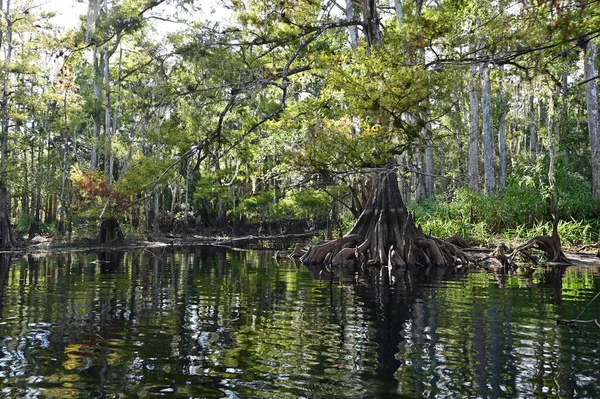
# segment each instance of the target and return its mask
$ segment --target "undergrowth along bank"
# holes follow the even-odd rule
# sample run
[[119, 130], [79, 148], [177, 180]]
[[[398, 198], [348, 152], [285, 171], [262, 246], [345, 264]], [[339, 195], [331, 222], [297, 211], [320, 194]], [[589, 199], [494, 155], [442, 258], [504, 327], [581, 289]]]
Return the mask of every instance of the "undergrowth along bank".
[[[438, 237], [448, 237], [458, 233], [474, 245], [493, 246], [499, 242], [507, 242], [522, 241], [538, 235], [551, 234], [554, 217], [548, 197], [526, 188], [526, 187], [508, 187], [505, 192], [490, 196], [473, 192], [467, 189], [457, 191], [452, 199], [447, 201], [427, 199], [408, 204], [408, 209], [415, 214], [416, 220], [422, 227], [424, 231]], [[560, 198], [557, 204], [557, 211], [559, 219], [558, 232], [563, 244], [567, 248], [582, 244], [597, 242], [600, 229], [600, 218], [595, 213], [591, 197], [580, 191], [570, 193]]]

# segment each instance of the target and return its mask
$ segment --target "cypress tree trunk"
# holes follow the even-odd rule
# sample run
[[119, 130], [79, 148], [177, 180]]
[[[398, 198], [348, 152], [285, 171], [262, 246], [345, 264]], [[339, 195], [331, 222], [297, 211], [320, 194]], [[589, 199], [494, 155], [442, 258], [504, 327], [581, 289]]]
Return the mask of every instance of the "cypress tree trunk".
[[125, 239], [121, 229], [118, 221], [114, 218], [108, 218], [103, 220], [102, 221], [98, 239], [99, 243], [104, 244], [112, 244], [121, 242]]
[[[16, 244], [10, 220], [11, 199], [7, 186], [8, 182], [6, 176], [8, 161], [9, 105], [9, 100], [11, 96], [11, 90], [9, 86], [9, 71], [5, 67], [4, 70], [2, 85], [2, 97], [0, 100], [1, 111], [0, 142], [0, 248], [13, 248]], [[7, 3], [5, 10], [2, 10], [7, 25], [2, 29], [6, 35], [5, 54], [4, 65], [10, 65], [12, 56], [12, 26], [13, 22], [10, 13], [10, 3]], [[2, 40], [0, 40], [0, 45], [2, 45]], [[2, 4], [0, 0], [0, 9]]]
[[595, 46], [590, 39], [585, 47], [584, 70], [586, 84], [585, 85], [587, 108], [587, 114], [588, 128], [591, 152], [592, 174], [592, 190], [593, 198], [596, 202], [596, 209], [600, 214], [600, 130], [598, 108], [598, 97], [596, 81], [596, 74], [595, 59], [596, 51]]
[[10, 196], [8, 192], [7, 188], [4, 182], [0, 182], [0, 248], [11, 248], [16, 246], [16, 241], [14, 237], [13, 230], [10, 221]]
[[529, 139], [530, 147], [530, 159], [533, 166], [537, 161], [538, 134], [537, 125], [537, 121], [534, 102], [534, 97], [532, 94], [529, 99], [529, 117], [530, 121], [529, 130], [530, 141]]
[[506, 127], [506, 117], [508, 110], [508, 104], [503, 92], [502, 76], [499, 80], [499, 90], [498, 94], [500, 103], [500, 112], [498, 124], [498, 147], [499, 165], [498, 186], [499, 190], [504, 190], [506, 187], [507, 159], [507, 152], [506, 135], [505, 131]]
[[[349, 26], [348, 29], [348, 34], [351, 46], [352, 49], [356, 49], [358, 45], [358, 28], [355, 26]], [[353, 0], [346, 0], [346, 7], [345, 9], [346, 13], [346, 17], [348, 21], [353, 21], [355, 18], [355, 16]]]
[[493, 131], [491, 115], [491, 85], [488, 67], [484, 65], [482, 69], [482, 111], [483, 133], [484, 161], [484, 189], [486, 194], [492, 194], [496, 188], [495, 180], [494, 159], [495, 152], [494, 148]]
[[468, 185], [471, 190], [475, 191], [479, 191], [479, 108], [479, 103], [476, 85], [476, 79], [478, 72], [477, 64], [472, 63], [469, 82], [469, 134], [468, 157], [467, 169], [468, 179]]
[[395, 170], [387, 170], [376, 176], [370, 198], [363, 212], [351, 230], [343, 238], [322, 242], [310, 248], [301, 258], [304, 265], [323, 263], [333, 266], [343, 266], [351, 262], [362, 264], [388, 266], [392, 267], [445, 266], [455, 265], [458, 259], [466, 266], [468, 257], [454, 245], [423, 233], [421, 229], [415, 225], [414, 217], [409, 213], [402, 199], [398, 184], [397, 174]]

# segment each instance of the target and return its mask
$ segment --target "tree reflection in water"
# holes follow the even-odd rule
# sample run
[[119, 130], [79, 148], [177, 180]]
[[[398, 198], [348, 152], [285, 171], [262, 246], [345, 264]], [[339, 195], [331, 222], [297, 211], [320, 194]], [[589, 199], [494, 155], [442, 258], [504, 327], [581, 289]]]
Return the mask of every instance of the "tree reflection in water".
[[[598, 289], [599, 278], [593, 269], [556, 269], [537, 272], [527, 278], [433, 268], [387, 273], [372, 269], [339, 275], [274, 259], [272, 252], [226, 250], [222, 248], [198, 248], [67, 254], [19, 259], [0, 258], [0, 336], [0, 381], [8, 396], [78, 397], [84, 394], [100, 398], [128, 391], [143, 396], [213, 397], [230, 396], [378, 396], [441, 397], [596, 396], [599, 377], [598, 332], [588, 328], [587, 337], [555, 324], [556, 318], [574, 318]], [[598, 307], [593, 306], [587, 311], [595, 317]]]

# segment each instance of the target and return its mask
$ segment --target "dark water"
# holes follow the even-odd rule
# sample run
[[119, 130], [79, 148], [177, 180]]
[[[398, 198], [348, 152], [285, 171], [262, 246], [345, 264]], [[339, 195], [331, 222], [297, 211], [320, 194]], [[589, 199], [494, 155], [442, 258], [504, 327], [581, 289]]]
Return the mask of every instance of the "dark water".
[[[393, 285], [376, 273], [346, 277], [343, 286], [305, 268], [286, 260], [277, 261], [270, 253], [227, 251], [219, 248], [202, 247], [183, 250], [142, 250], [112, 254], [66, 254], [42, 258], [0, 259], [0, 397], [27, 398], [116, 397], [447, 397], [571, 397], [600, 398], [600, 328], [594, 323], [558, 326], [556, 319], [574, 319], [600, 288], [600, 276], [595, 268], [539, 271], [529, 278], [499, 277], [477, 271], [458, 276], [438, 270], [422, 270], [396, 276]], [[600, 307], [594, 303], [581, 319], [597, 319]]]

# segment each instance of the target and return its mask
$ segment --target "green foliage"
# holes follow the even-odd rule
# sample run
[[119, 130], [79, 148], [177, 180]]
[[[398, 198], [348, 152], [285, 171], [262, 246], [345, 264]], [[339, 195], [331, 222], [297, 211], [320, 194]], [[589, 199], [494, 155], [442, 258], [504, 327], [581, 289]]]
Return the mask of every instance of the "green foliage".
[[[408, 209], [415, 213], [417, 223], [421, 224], [424, 231], [440, 237], [447, 237], [458, 234], [474, 242], [488, 246], [502, 240], [508, 241], [523, 240], [542, 234], [552, 234], [553, 215], [550, 214], [548, 198], [530, 187], [513, 182], [505, 192], [492, 196], [488, 196], [465, 189], [459, 190], [451, 202], [440, 202], [429, 199], [409, 204]], [[558, 232], [564, 244], [588, 242], [597, 241], [600, 223], [593, 215], [593, 208], [587, 204], [587, 195], [570, 194], [560, 198], [558, 206], [559, 217]], [[574, 193], [585, 192], [587, 183], [581, 181], [578, 186], [575, 180], [569, 180]], [[572, 213], [578, 214], [581, 218], [572, 218]]]
[[282, 218], [291, 219], [316, 218], [326, 215], [331, 207], [332, 202], [331, 197], [321, 190], [309, 189], [303, 190], [291, 190], [287, 192], [285, 197], [278, 202], [276, 209], [276, 215]]
[[14, 228], [15, 232], [22, 234], [24, 234], [28, 232], [30, 224], [30, 218], [28, 214], [21, 214], [16, 218]]

